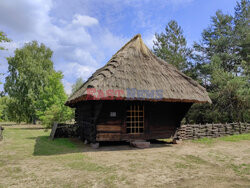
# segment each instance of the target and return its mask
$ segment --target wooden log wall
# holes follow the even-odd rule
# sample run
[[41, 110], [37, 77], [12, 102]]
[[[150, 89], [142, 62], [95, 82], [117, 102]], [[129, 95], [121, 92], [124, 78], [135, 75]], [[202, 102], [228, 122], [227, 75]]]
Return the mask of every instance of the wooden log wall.
[[192, 104], [190, 103], [153, 103], [147, 105], [147, 111], [146, 111], [148, 122], [148, 130], [149, 138], [153, 139], [162, 138], [167, 138], [173, 136], [174, 136], [175, 133], [177, 128], [180, 127], [180, 122]]
[[75, 116], [77, 124], [79, 127], [78, 131], [78, 135], [79, 135], [82, 141], [87, 140], [90, 142], [95, 143], [96, 139], [96, 131], [94, 123], [94, 104], [85, 104], [83, 105], [78, 105], [76, 108]]
[[214, 138], [224, 136], [237, 134], [248, 133], [250, 132], [250, 124], [248, 123], [226, 123], [224, 124], [208, 124], [200, 125], [202, 124], [186, 125], [181, 125], [181, 126], [177, 131], [176, 138], [185, 140], [188, 139], [195, 139], [207, 137], [210, 138]]

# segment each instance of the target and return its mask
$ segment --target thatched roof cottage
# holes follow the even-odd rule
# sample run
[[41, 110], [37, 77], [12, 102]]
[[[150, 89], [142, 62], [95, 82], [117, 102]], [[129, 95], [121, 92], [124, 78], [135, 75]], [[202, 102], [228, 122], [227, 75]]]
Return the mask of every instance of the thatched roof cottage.
[[103, 141], [120, 141], [124, 140], [128, 141], [140, 139], [147, 140], [152, 139], [167, 138], [173, 136], [181, 121], [193, 103], [202, 103], [211, 102], [207, 92], [203, 87], [189, 77], [182, 73], [173, 66], [157, 57], [149, 50], [142, 40], [140, 35], [136, 35], [115, 54], [105, 66], [97, 70], [67, 101], [66, 105], [75, 108], [76, 114], [75, 120], [81, 128], [81, 137], [93, 143]]

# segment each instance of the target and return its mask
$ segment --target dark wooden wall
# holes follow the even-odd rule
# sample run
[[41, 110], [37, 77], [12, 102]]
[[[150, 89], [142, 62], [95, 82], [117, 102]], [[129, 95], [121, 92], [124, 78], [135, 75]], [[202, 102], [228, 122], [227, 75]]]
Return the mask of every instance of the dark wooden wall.
[[[139, 101], [135, 102], [131, 101], [86, 101], [76, 106], [76, 122], [81, 126], [80, 133], [82, 140], [86, 139], [91, 142], [102, 141], [118, 141], [122, 140], [145, 139], [150, 140], [148, 139], [166, 138], [170, 137], [174, 135], [176, 130], [180, 125], [181, 120], [189, 109], [193, 103], [181, 103], [159, 102], [151, 102]], [[143, 104], [145, 112], [144, 115], [144, 134], [135, 134], [131, 135], [126, 133], [126, 112], [127, 106], [134, 103]], [[116, 117], [110, 117], [110, 112], [116, 112]]]
[[[97, 120], [96, 127], [97, 131], [97, 135], [96, 137], [97, 141], [111, 141], [109, 140], [116, 141], [120, 141], [121, 139], [121, 135], [123, 131], [124, 115], [126, 111], [125, 107], [125, 103], [120, 101], [104, 101], [103, 104], [101, 112]], [[116, 117], [110, 117], [110, 112], [116, 112]]]
[[75, 117], [75, 119], [76, 121], [79, 126], [79, 134], [82, 140], [87, 140], [90, 142], [95, 143], [96, 141], [96, 120], [99, 113], [100, 107], [101, 107], [101, 103], [81, 103], [76, 106]]
[[167, 138], [173, 136], [174, 136], [176, 130], [180, 125], [180, 123], [183, 118], [191, 106], [193, 104], [189, 103], [168, 103], [170, 102], [161, 103], [157, 102], [159, 103], [150, 103], [146, 105], [146, 112], [147, 116], [146, 116], [148, 123], [148, 131], [149, 137], [153, 139], [160, 138]]

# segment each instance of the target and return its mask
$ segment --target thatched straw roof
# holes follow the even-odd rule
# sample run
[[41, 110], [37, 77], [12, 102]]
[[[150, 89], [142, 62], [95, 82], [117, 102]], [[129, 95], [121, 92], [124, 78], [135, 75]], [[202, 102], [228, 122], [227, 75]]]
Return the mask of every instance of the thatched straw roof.
[[[87, 92], [87, 88], [93, 88], [105, 90], [113, 89], [114, 90], [125, 90], [128, 88], [135, 88], [138, 90], [163, 90], [161, 101], [180, 102], [197, 102], [202, 103], [207, 102], [212, 103], [205, 89], [195, 81], [178, 70], [170, 64], [155, 56], [148, 48], [141, 39], [141, 35], [136, 35], [115, 54], [105, 66], [99, 69], [74, 93], [69, 98], [66, 105], [69, 105], [86, 99]], [[128, 97], [126, 91], [122, 98], [127, 99]], [[155, 100], [148, 98], [144, 100]], [[134, 100], [138, 100], [135, 97]]]

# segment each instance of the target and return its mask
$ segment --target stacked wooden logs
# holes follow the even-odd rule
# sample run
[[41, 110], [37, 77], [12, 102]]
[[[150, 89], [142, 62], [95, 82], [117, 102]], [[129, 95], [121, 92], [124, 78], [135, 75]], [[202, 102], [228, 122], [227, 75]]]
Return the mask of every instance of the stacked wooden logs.
[[79, 127], [75, 124], [58, 124], [54, 135], [54, 138], [58, 138], [73, 137], [78, 137], [77, 132], [78, 132], [77, 130]]
[[199, 124], [189, 125], [182, 125], [177, 131], [176, 137], [180, 139], [194, 139], [206, 137], [214, 138], [223, 136], [236, 134], [249, 133], [250, 131], [250, 124], [248, 123], [227, 123], [223, 124], [207, 124], [203, 125]]

